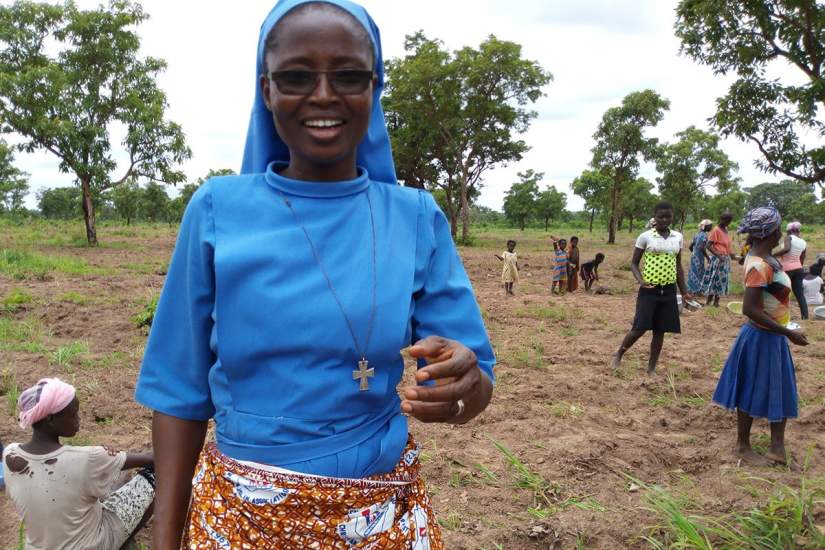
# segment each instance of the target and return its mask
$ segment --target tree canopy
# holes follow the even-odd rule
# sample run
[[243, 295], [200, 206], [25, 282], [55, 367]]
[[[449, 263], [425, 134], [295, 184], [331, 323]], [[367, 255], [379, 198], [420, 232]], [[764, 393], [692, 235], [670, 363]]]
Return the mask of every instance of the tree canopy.
[[[825, 60], [825, 5], [815, 0], [682, 0], [677, 7], [676, 34], [682, 43], [682, 51], [695, 60], [712, 68], [715, 74], [733, 73], [738, 77], [729, 88], [728, 93], [717, 100], [717, 111], [711, 120], [724, 136], [732, 135], [742, 140], [753, 142], [763, 155], [755, 164], [765, 172], [782, 174], [800, 181], [822, 185], [825, 180], [825, 148], [816, 141], [812, 147], [805, 144], [804, 135], [823, 137], [825, 129], [820, 113], [825, 103], [825, 85], [823, 81], [823, 64]], [[797, 70], [795, 76], [778, 80], [771, 71], [773, 62], [779, 67], [789, 66]]]
[[406, 56], [386, 61], [387, 85], [383, 103], [392, 142], [398, 176], [405, 184], [439, 191], [455, 238], [460, 217], [462, 224], [462, 240], [468, 240], [470, 208], [483, 183], [483, 175], [493, 167], [521, 159], [529, 146], [513, 136], [525, 132], [536, 113], [527, 107], [543, 95], [543, 88], [553, 78], [536, 62], [522, 58], [521, 45], [490, 36], [477, 48], [466, 47], [453, 52], [448, 51], [441, 41], [428, 38], [421, 31], [407, 37], [405, 43]]
[[596, 143], [592, 150], [593, 156], [590, 167], [610, 177], [608, 209], [608, 244], [614, 244], [618, 220], [622, 217], [622, 198], [627, 185], [636, 179], [641, 160], [655, 160], [659, 152], [658, 139], [644, 135], [645, 131], [657, 125], [664, 118], [664, 112], [669, 109], [669, 101], [652, 90], [644, 90], [631, 93], [624, 98], [620, 106], [611, 108], [606, 111], [593, 137]]
[[[156, 78], [166, 65], [161, 59], [139, 57], [140, 40], [134, 28], [148, 18], [139, 5], [125, 0], [109, 0], [108, 4], [96, 10], [79, 10], [71, 1], [59, 6], [23, 0], [0, 8], [0, 116], [3, 132], [14, 132], [24, 138], [22, 149], [30, 152], [41, 148], [59, 158], [61, 171], [74, 174], [81, 193], [88, 243], [97, 243], [93, 196], [135, 178], [174, 184], [184, 180], [184, 174], [175, 165], [192, 156], [180, 126], [165, 119], [166, 95], [157, 87]], [[110, 131], [115, 123], [126, 129], [121, 145], [129, 161], [118, 173]]]
[[28, 181], [28, 175], [17, 168], [14, 164], [14, 155], [12, 150], [5, 141], [0, 140], [0, 213], [14, 213], [23, 210], [23, 202], [29, 188]]

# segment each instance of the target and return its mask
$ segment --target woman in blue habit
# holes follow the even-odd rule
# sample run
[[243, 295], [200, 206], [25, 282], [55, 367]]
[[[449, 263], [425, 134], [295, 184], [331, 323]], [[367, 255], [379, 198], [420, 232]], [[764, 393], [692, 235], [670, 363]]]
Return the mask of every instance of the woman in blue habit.
[[[444, 548], [418, 469], [418, 448], [408, 431], [407, 415], [429, 422], [465, 423], [485, 409], [492, 395], [494, 358], [472, 289], [449, 233], [449, 224], [428, 193], [398, 186], [379, 97], [383, 87], [383, 64], [378, 28], [363, 8], [345, 0], [322, 2], [287, 0], [278, 2], [262, 25], [257, 53], [256, 94], [245, 148], [242, 175], [212, 178], [197, 191], [186, 210], [147, 346], [136, 393], [137, 401], [154, 410], [153, 437], [158, 484], [152, 549], [193, 548]], [[399, 351], [413, 343], [409, 353], [419, 361], [416, 386], [396, 392], [405, 365]], [[204, 444], [209, 419], [215, 421], [215, 443]]]

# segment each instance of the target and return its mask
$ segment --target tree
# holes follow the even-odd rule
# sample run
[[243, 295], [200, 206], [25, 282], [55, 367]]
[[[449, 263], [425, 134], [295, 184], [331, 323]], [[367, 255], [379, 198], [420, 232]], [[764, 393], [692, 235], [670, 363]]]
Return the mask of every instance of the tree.
[[[184, 175], [173, 166], [192, 156], [179, 125], [165, 120], [166, 96], [156, 85], [156, 77], [166, 66], [162, 60], [149, 57], [139, 59], [140, 40], [133, 28], [148, 18], [139, 5], [126, 0], [109, 0], [108, 6], [92, 11], [81, 11], [70, 0], [61, 6], [21, 0], [0, 8], [0, 117], [5, 132], [15, 132], [24, 138], [22, 148], [29, 152], [42, 148], [58, 157], [60, 171], [74, 174], [82, 195], [82, 203], [88, 243], [97, 244], [93, 196], [135, 178], [174, 183], [183, 181]], [[113, 176], [117, 166], [112, 150], [110, 130], [114, 124], [122, 125], [126, 135], [122, 142], [128, 161], [124, 172]]]
[[529, 146], [512, 136], [525, 132], [537, 114], [526, 107], [542, 96], [542, 88], [553, 78], [536, 62], [522, 58], [521, 45], [490, 36], [476, 49], [466, 47], [450, 54], [441, 41], [429, 39], [420, 31], [407, 37], [405, 43], [406, 56], [386, 62], [387, 83], [384, 103], [399, 178], [411, 185], [443, 189], [452, 233], [456, 237], [459, 217], [462, 225], [462, 241], [469, 239], [470, 206], [482, 187], [482, 176], [491, 168], [521, 159]]
[[126, 220], [127, 225], [131, 225], [131, 220], [137, 218], [140, 212], [140, 204], [142, 192], [136, 180], [129, 180], [111, 190], [108, 194], [118, 215], [121, 218]]
[[739, 167], [719, 147], [719, 135], [691, 126], [676, 134], [677, 142], [664, 145], [656, 162], [657, 169], [663, 174], [658, 178], [660, 194], [675, 206], [678, 223], [683, 230], [688, 212], [696, 212], [708, 199], [708, 190], [714, 186], [719, 193], [724, 193], [737, 184], [733, 174]]
[[592, 234], [593, 228], [593, 224], [596, 213], [607, 209], [608, 205], [610, 188], [612, 182], [610, 177], [603, 172], [595, 170], [586, 170], [571, 183], [571, 188], [575, 194], [582, 198], [585, 202], [585, 210], [589, 212], [589, 230]]
[[518, 172], [519, 181], [512, 184], [510, 188], [505, 194], [503, 208], [505, 217], [512, 223], [518, 226], [523, 232], [529, 219], [536, 212], [536, 202], [539, 194], [538, 183], [543, 177], [544, 173], [536, 173], [531, 168], [524, 172]]
[[697, 218], [704, 218], [717, 219], [723, 212], [729, 212], [733, 214], [735, 220], [739, 220], [745, 214], [748, 195], [745, 191], [742, 191], [736, 182], [732, 186], [724, 191], [713, 196], [697, 210]]
[[639, 177], [632, 181], [627, 187], [623, 196], [622, 203], [622, 211], [624, 216], [628, 221], [628, 231], [634, 232], [634, 220], [644, 219], [648, 219], [651, 215], [659, 197], [652, 193], [653, 186], [649, 181], [644, 178]]
[[48, 219], [61, 219], [65, 220], [76, 219], [82, 216], [81, 197], [81, 190], [76, 187], [57, 187], [59, 188], [45, 189], [39, 191], [37, 195], [38, 201], [38, 207], [43, 216]]
[[[730, 87], [728, 93], [717, 100], [717, 110], [711, 120], [724, 136], [732, 135], [742, 140], [754, 142], [764, 157], [755, 164], [767, 173], [779, 173], [803, 182], [822, 185], [825, 178], [825, 147], [818, 145], [808, 149], [802, 142], [802, 135], [823, 135], [825, 125], [818, 114], [825, 104], [825, 86], [823, 82], [823, 64], [825, 60], [825, 5], [815, 0], [682, 0], [677, 7], [676, 35], [682, 41], [682, 51], [698, 62], [710, 66], [715, 74], [735, 73], [738, 78]], [[783, 69], [788, 66], [798, 70], [795, 75], [780, 80], [774, 78], [773, 66]]]
[[774, 205], [779, 211], [783, 219], [793, 218], [805, 222], [822, 222], [822, 218], [816, 219], [810, 219], [810, 214], [816, 214], [816, 209], [811, 207], [815, 206], [817, 202], [813, 183], [801, 184], [794, 180], [787, 179], [777, 183], [763, 183], [747, 190], [749, 194], [747, 204], [748, 209], [770, 204]]
[[230, 175], [235, 175], [236, 173], [233, 169], [223, 168], [221, 169], [210, 169], [205, 176], [198, 178], [197, 183], [189, 183], [183, 186], [180, 190], [178, 196], [171, 200], [169, 206], [169, 213], [171, 218], [179, 222], [181, 221], [186, 208], [192, 196], [203, 183], [212, 177]]
[[567, 200], [566, 194], [557, 190], [553, 187], [548, 187], [547, 189], [538, 193], [535, 203], [535, 214], [537, 218], [543, 220], [545, 232], [549, 230], [549, 223], [551, 219], [558, 219], [564, 211], [566, 206]]
[[596, 143], [592, 150], [593, 154], [591, 165], [594, 169], [610, 176], [611, 180], [608, 205], [608, 244], [614, 244], [618, 221], [622, 215], [622, 197], [626, 186], [636, 178], [641, 159], [654, 161], [659, 152], [658, 142], [656, 138], [646, 137], [644, 131], [649, 127], [654, 127], [662, 120], [665, 111], [669, 109], [669, 101], [661, 97], [651, 89], [628, 94], [623, 100], [621, 106], [608, 109], [605, 113], [594, 136]]
[[139, 201], [141, 212], [144, 218], [151, 222], [164, 221], [169, 221], [170, 205], [170, 200], [166, 191], [161, 185], [156, 182], [149, 182], [141, 191]]
[[28, 179], [28, 174], [24, 173], [14, 166], [14, 156], [12, 150], [5, 141], [0, 140], [0, 213], [14, 213], [22, 210], [24, 199], [29, 190]]

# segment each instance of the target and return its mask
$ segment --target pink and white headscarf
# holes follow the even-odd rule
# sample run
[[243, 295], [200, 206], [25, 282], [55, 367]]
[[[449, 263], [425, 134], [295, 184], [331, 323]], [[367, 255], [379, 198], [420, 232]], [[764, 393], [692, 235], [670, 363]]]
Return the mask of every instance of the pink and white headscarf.
[[56, 378], [43, 378], [35, 385], [22, 392], [17, 401], [19, 426], [24, 429], [29, 429], [34, 424], [52, 414], [58, 413], [67, 407], [75, 397], [76, 391], [74, 387]]
[[801, 223], [797, 221], [793, 221], [793, 222], [788, 223], [786, 227], [786, 231], [791, 232], [800, 232], [802, 227]]

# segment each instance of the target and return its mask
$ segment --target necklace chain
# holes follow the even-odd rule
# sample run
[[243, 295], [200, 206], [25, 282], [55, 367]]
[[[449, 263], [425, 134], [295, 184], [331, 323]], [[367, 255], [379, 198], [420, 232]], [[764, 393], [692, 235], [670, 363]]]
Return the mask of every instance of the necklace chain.
[[291, 203], [282, 191], [278, 190], [279, 194], [290, 211], [295, 221], [302, 230], [313, 254], [315, 260], [327, 283], [329, 289], [347, 325], [357, 352], [361, 359], [365, 360], [373, 330], [377, 306], [376, 236], [373, 212], [369, 191], [365, 193], [369, 209], [372, 238], [372, 302], [368, 329], [363, 351], [361, 349], [353, 325], [340, 300], [329, 275], [324, 267], [319, 254], [308, 232], [295, 211]]

